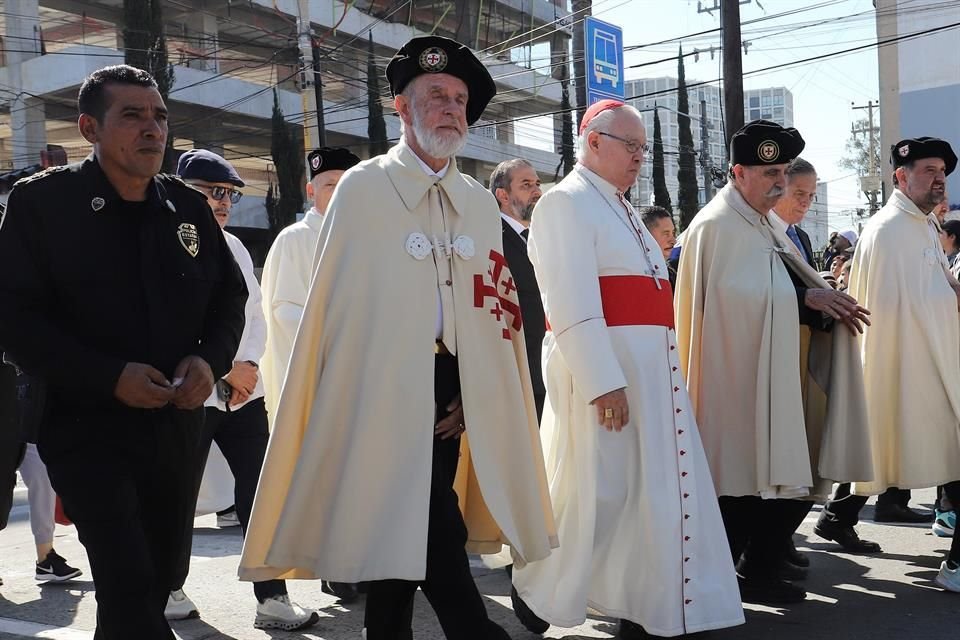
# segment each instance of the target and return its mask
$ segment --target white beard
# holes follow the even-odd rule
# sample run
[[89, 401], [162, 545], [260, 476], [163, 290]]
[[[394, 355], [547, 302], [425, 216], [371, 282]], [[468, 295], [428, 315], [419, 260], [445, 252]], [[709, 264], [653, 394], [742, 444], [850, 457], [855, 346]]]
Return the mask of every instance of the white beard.
[[420, 146], [426, 154], [432, 157], [441, 159], [453, 157], [463, 149], [467, 141], [467, 134], [439, 134], [425, 126], [415, 108], [413, 114], [413, 128], [416, 139]]

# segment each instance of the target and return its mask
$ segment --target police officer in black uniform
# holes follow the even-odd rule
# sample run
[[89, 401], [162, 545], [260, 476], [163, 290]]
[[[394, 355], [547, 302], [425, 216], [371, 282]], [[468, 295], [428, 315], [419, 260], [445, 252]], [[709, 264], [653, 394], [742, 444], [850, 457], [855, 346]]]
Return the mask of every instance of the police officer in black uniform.
[[229, 371], [244, 326], [245, 283], [203, 195], [174, 177], [158, 174], [167, 141], [167, 111], [152, 76], [124, 64], [98, 70], [85, 79], [79, 93], [79, 129], [94, 151], [83, 163], [49, 169], [16, 183], [0, 231], [0, 273], [16, 275], [0, 279], [0, 343], [26, 372], [45, 380], [49, 387], [48, 412], [40, 428], [38, 447], [53, 484], [88, 553], [98, 600], [96, 640], [173, 640], [164, 612], [189, 511], [204, 403], [216, 380]]

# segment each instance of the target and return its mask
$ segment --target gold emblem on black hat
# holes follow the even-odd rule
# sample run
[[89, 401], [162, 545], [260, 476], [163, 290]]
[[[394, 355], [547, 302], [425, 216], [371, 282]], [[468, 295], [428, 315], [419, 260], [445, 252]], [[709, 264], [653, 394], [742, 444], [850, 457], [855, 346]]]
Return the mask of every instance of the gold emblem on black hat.
[[419, 66], [425, 71], [431, 73], [438, 73], [444, 70], [448, 63], [448, 57], [446, 51], [439, 47], [431, 47], [424, 50], [419, 57]]
[[780, 152], [778, 144], [770, 139], [760, 144], [757, 152], [760, 159], [765, 162], [772, 162], [778, 159]]
[[188, 223], [181, 223], [177, 229], [177, 235], [180, 242], [184, 249], [194, 258], [199, 254], [199, 236], [195, 225]]

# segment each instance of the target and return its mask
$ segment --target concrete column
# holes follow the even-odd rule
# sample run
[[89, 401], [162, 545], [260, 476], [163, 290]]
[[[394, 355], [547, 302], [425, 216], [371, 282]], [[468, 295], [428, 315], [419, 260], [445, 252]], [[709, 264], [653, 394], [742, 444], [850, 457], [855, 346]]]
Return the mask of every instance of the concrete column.
[[218, 48], [218, 24], [217, 17], [210, 11], [206, 11], [211, 3], [205, 1], [201, 3], [201, 11], [193, 12], [187, 20], [187, 27], [189, 31], [189, 42], [192, 49], [211, 55], [207, 58], [194, 60], [189, 63], [189, 67], [215, 73], [219, 72], [219, 61], [216, 52]]
[[43, 100], [23, 93], [23, 82], [22, 63], [40, 55], [39, 22], [39, 0], [5, 0], [5, 38], [8, 48], [6, 55], [9, 82], [11, 86], [8, 90], [16, 94], [10, 105], [11, 143], [12, 167], [16, 169], [39, 163], [41, 159], [41, 151], [46, 149], [45, 109]]

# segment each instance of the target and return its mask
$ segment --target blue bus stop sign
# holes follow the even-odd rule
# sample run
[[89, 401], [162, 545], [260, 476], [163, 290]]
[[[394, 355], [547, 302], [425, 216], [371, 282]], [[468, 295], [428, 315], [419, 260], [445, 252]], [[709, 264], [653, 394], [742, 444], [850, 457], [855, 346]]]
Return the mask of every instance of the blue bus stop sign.
[[623, 40], [621, 28], [599, 20], [591, 16], [584, 20], [587, 85], [587, 107], [603, 99], [612, 99], [623, 100], [625, 95], [624, 83]]

